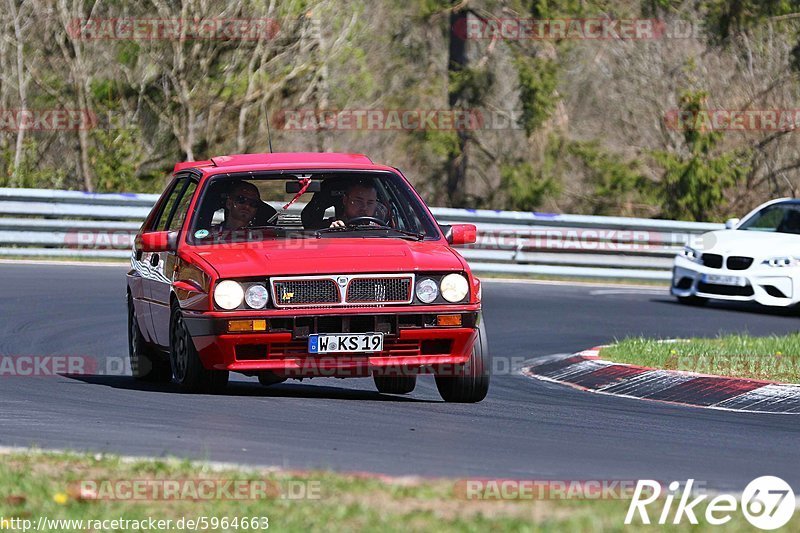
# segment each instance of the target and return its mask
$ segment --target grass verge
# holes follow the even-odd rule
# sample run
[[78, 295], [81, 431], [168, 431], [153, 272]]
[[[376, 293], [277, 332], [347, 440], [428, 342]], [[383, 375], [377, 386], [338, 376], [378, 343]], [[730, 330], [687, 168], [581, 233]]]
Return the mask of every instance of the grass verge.
[[[321, 472], [289, 472], [260, 469], [215, 468], [199, 463], [171, 460], [132, 460], [110, 456], [41, 452], [0, 454], [0, 529], [11, 530], [18, 519], [37, 525], [40, 517], [46, 517], [51, 525], [38, 531], [132, 531], [130, 524], [115, 525], [85, 521], [136, 520], [172, 520], [170, 531], [182, 531], [175, 525], [181, 520], [207, 517], [208, 527], [197, 527], [201, 531], [263, 531], [263, 522], [256, 529], [230, 526], [234, 517], [268, 517], [270, 530], [293, 531], [437, 531], [625, 531], [641, 529], [652, 530], [652, 526], [623, 526], [630, 497], [611, 500], [544, 500], [530, 499], [482, 501], [465, 498], [464, 481], [409, 478], [386, 479]], [[188, 481], [221, 480], [268, 484], [267, 496], [248, 500], [198, 497], [130, 499], [131, 489], [124, 482], [134, 480], [152, 483], [158, 479], [166, 491], [166, 480], [180, 480], [183, 492]], [[741, 513], [734, 513], [733, 519], [725, 529], [736, 531], [748, 530]], [[651, 519], [657, 520], [663, 506], [663, 501], [651, 504]], [[82, 524], [61, 524], [52, 528], [52, 520], [84, 520]], [[658, 531], [679, 531], [687, 526], [660, 526]], [[212, 519], [219, 521], [228, 518], [228, 527], [212, 527]], [[292, 499], [292, 493], [313, 494], [318, 497]], [[703, 525], [703, 517], [697, 531], [714, 530], [714, 526]], [[105, 498], [89, 498], [86, 494], [95, 494]]]
[[716, 375], [774, 381], [786, 383], [800, 383], [800, 332], [783, 336], [754, 337], [742, 334], [727, 335], [714, 338], [696, 338], [671, 342], [640, 338], [627, 338], [601, 351], [601, 357], [606, 360], [662, 369], [688, 371]]

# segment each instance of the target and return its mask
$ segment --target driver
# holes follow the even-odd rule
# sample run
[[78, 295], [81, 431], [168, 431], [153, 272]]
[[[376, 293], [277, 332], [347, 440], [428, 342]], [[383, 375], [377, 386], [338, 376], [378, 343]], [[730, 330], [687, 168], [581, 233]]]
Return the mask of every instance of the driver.
[[[329, 227], [344, 227], [353, 219], [360, 217], [375, 217], [378, 210], [379, 203], [377, 199], [377, 191], [374, 184], [371, 180], [357, 180], [349, 185], [342, 197], [343, 211], [342, 219], [334, 220]], [[369, 225], [378, 225], [374, 222], [370, 221]]]

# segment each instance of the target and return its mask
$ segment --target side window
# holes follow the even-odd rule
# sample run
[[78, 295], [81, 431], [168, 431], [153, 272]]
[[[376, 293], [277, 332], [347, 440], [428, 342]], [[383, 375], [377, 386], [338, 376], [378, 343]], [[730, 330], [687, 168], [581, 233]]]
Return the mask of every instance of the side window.
[[154, 220], [149, 230], [152, 231], [163, 231], [166, 226], [166, 222], [176, 203], [185, 185], [186, 181], [185, 179], [179, 179], [169, 192], [167, 197], [163, 203], [163, 207], [158, 215]]
[[190, 180], [183, 193], [171, 218], [165, 228], [170, 231], [176, 231], [180, 230], [187, 215], [187, 212], [197, 186], [197, 182]]

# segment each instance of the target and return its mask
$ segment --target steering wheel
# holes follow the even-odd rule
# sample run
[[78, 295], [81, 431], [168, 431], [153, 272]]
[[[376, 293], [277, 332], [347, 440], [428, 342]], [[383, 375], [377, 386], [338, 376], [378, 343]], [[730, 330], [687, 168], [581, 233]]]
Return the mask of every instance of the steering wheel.
[[387, 224], [381, 219], [375, 217], [367, 216], [358, 216], [360, 217], [355, 217], [349, 220], [347, 224], [350, 225], [358, 225], [358, 223], [364, 223], [364, 222], [368, 223], [373, 222], [383, 227], [387, 227]]

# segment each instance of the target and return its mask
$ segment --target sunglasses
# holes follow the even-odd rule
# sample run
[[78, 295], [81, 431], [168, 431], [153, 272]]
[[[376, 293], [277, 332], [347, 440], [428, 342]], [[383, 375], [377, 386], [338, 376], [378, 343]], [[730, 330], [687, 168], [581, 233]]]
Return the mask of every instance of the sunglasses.
[[241, 195], [238, 195], [232, 198], [235, 204], [241, 205], [245, 204], [249, 206], [254, 208], [258, 208], [261, 204], [260, 200], [259, 200]]

